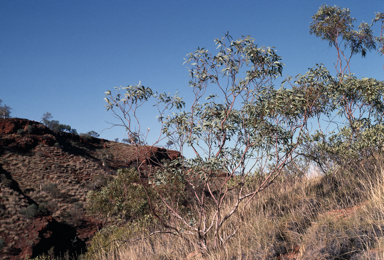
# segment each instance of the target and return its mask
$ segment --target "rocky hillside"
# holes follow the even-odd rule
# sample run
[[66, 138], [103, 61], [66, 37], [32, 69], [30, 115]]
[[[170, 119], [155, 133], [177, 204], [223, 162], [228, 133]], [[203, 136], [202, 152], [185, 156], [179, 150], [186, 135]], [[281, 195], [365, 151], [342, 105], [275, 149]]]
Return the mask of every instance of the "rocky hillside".
[[[40, 123], [24, 119], [0, 119], [0, 259], [23, 259], [27, 257], [34, 257], [43, 253], [59, 256], [69, 252], [69, 254], [84, 252], [87, 243], [92, 237], [103, 225], [101, 221], [86, 214], [85, 208], [88, 191], [98, 189], [110, 179], [119, 167], [128, 167], [135, 163], [136, 151], [129, 145], [97, 138], [80, 136], [61, 132], [56, 134]], [[164, 158], [169, 158], [173, 159], [179, 156], [177, 152], [159, 148], [142, 147], [139, 160], [149, 164]]]

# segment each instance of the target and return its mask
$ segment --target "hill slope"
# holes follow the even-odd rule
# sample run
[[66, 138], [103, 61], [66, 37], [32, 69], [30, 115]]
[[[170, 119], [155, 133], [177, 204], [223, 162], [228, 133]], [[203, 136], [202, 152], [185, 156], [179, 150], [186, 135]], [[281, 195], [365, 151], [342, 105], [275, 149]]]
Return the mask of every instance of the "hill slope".
[[[55, 255], [62, 255], [67, 251], [71, 254], [85, 250], [86, 244], [103, 225], [99, 220], [86, 215], [84, 208], [88, 192], [99, 188], [103, 185], [114, 175], [116, 170], [121, 167], [128, 167], [135, 162], [135, 149], [129, 145], [91, 137], [85, 137], [61, 132], [56, 134], [40, 123], [24, 119], [0, 119], [0, 259], [21, 259], [25, 257], [33, 257], [49, 251]], [[160, 148], [141, 147], [140, 160], [148, 163], [165, 158], [175, 158], [180, 155], [176, 152]]]

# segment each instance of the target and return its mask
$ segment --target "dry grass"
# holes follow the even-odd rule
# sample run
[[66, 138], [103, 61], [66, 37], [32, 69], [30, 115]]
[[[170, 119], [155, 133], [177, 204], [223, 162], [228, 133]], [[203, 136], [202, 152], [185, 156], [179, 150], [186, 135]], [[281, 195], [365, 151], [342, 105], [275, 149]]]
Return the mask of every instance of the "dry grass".
[[[219, 248], [212, 248], [204, 255], [199, 253], [198, 249], [181, 238], [167, 234], [158, 234], [146, 239], [132, 241], [136, 239], [146, 237], [149, 231], [148, 226], [132, 224], [124, 228], [112, 228], [99, 232], [94, 238], [85, 259], [130, 259], [134, 260], [153, 259], [243, 259], [384, 259], [384, 178], [379, 160], [374, 160], [364, 164], [353, 165], [348, 169], [340, 170], [334, 174], [311, 179], [301, 178], [291, 175], [283, 177], [272, 186], [260, 194], [254, 200], [246, 209], [242, 217], [239, 213], [228, 220], [221, 232], [229, 234], [237, 227], [237, 233], [228, 243]], [[222, 212], [228, 212], [232, 207], [233, 201], [229, 198]], [[252, 187], [252, 180], [248, 185]]]

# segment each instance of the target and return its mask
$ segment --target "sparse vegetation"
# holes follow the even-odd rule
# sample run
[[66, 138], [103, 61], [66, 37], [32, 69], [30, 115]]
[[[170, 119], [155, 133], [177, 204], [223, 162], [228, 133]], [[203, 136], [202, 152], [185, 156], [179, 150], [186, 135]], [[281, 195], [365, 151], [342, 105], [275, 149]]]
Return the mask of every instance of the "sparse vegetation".
[[[23, 158], [22, 163], [5, 162], [7, 170], [0, 174], [0, 184], [7, 196], [4, 200], [0, 196], [0, 216], [21, 213], [1, 221], [2, 226], [18, 219], [20, 226], [43, 214], [54, 216], [66, 227], [80, 227], [86, 222], [84, 204], [91, 216], [112, 225], [107, 225], [96, 233], [81, 259], [294, 259], [384, 259], [384, 175], [383, 166], [384, 126], [384, 81], [370, 78], [358, 79], [350, 70], [350, 59], [357, 54], [364, 56], [378, 46], [379, 55], [383, 53], [384, 14], [378, 13], [370, 25], [363, 22], [356, 31], [349, 10], [323, 5], [313, 17], [309, 32], [327, 42], [337, 51], [336, 73], [335, 77], [322, 65], [317, 65], [305, 74], [287, 78], [277, 90], [274, 85], [275, 80], [282, 75], [283, 61], [273, 48], [259, 47], [249, 35], [235, 40], [228, 34], [216, 40], [217, 54], [200, 47], [187, 56], [194, 98], [191, 108], [184, 111], [185, 103], [178, 95], [155, 93], [152, 89], [140, 85], [121, 88], [126, 93], [113, 96], [111, 91], [106, 92], [107, 109], [113, 112], [123, 123], [128, 132], [119, 151], [104, 149], [117, 143], [99, 144], [97, 152], [89, 141], [99, 135], [93, 130], [69, 141], [56, 138], [49, 152], [38, 150], [34, 159], [32, 154], [11, 154]], [[137, 111], [151, 101], [155, 103], [161, 130], [155, 143], [148, 144], [150, 129], [142, 126]], [[38, 164], [42, 172], [39, 189], [34, 185], [21, 188], [15, 178], [10, 180], [7, 171], [13, 168], [19, 169], [20, 176], [27, 174], [32, 163]], [[59, 136], [61, 131], [76, 133], [75, 129], [52, 119], [51, 113], [45, 113], [42, 122]], [[172, 160], [155, 158], [155, 147], [165, 142], [165, 147], [177, 149], [178, 157]], [[36, 259], [60, 259], [53, 246]], [[381, 35], [374, 38], [372, 24], [382, 22]], [[32, 134], [34, 128], [30, 125], [17, 131], [17, 135]], [[47, 184], [47, 175], [56, 170], [61, 172]], [[72, 248], [79, 237], [75, 230], [70, 241]], [[190, 159], [183, 156], [188, 149], [196, 156]], [[309, 178], [309, 169], [317, 171], [317, 177]], [[14, 208], [17, 201], [23, 201], [23, 208]], [[319, 126], [312, 132], [309, 123], [315, 123]], [[42, 201], [31, 204], [32, 195]], [[8, 245], [0, 237], [0, 249]], [[85, 194], [82, 189], [90, 190], [85, 203]], [[332, 131], [324, 131], [324, 121]], [[136, 160], [127, 162], [127, 154]], [[93, 166], [85, 169], [85, 160]], [[87, 151], [86, 158], [79, 150]], [[89, 147], [80, 145], [79, 139]], [[173, 151], [167, 151], [170, 159]]]
[[0, 238], [0, 250], [3, 249], [4, 245], [5, 245], [5, 241], [4, 240]]
[[43, 114], [42, 120], [41, 122], [55, 133], [66, 132], [74, 134], [78, 135], [77, 134], [77, 130], [68, 125], [62, 124], [57, 120], [50, 120], [53, 118], [51, 113], [48, 112]]
[[99, 136], [100, 135], [96, 132], [92, 130], [93, 131], [90, 131], [86, 133], [80, 133], [80, 136], [82, 136], [87, 139], [90, 139], [91, 137], [98, 138]]
[[[195, 98], [191, 108], [184, 111], [185, 102], [177, 95], [159, 94], [142, 85], [124, 87], [124, 95], [106, 92], [106, 107], [123, 122], [128, 134], [127, 142], [137, 150], [136, 182], [143, 192], [142, 197], [146, 198], [147, 208], [157, 222], [150, 222], [132, 231], [137, 222], [133, 220], [122, 227], [100, 232], [95, 238], [87, 255], [89, 259], [152, 259], [184, 259], [190, 256], [213, 259], [283, 259], [293, 253], [297, 259], [349, 259], [370, 256], [380, 259], [384, 252], [382, 245], [384, 227], [381, 222], [384, 215], [382, 204], [381, 190], [384, 186], [381, 163], [384, 140], [383, 116], [384, 106], [384, 81], [368, 78], [359, 79], [350, 72], [350, 59], [357, 54], [365, 55], [382, 44], [382, 34], [375, 38], [370, 24], [362, 23], [356, 31], [349, 10], [323, 5], [313, 17], [309, 32], [326, 41], [337, 50], [336, 77], [332, 76], [324, 66], [318, 65], [303, 75], [285, 79], [280, 89], [274, 89], [273, 82], [282, 73], [281, 59], [272, 48], [259, 48], [249, 36], [234, 40], [228, 34], [216, 41], [218, 53], [214, 54], [203, 48], [189, 54], [186, 62], [190, 67], [191, 85]], [[196, 155], [193, 159], [179, 158], [171, 162], [153, 161], [158, 167], [146, 168], [139, 157], [141, 144], [147, 144], [148, 131], [141, 124], [136, 111], [150, 100], [154, 101], [159, 113], [158, 119], [161, 125], [160, 136], [151, 146], [169, 139], [182, 155], [187, 147]], [[99, 193], [105, 206], [93, 209], [105, 215], [126, 213], [134, 204], [133, 200], [115, 201], [109, 193], [115, 190], [128, 190], [132, 182], [119, 182], [118, 186], [107, 187]], [[176, 187], [184, 184], [188, 211], [180, 206], [184, 200], [171, 200], [175, 195], [163, 191], [161, 187]], [[308, 180], [306, 174], [315, 164], [322, 173], [321, 177]], [[327, 122], [334, 132], [322, 131], [323, 121]], [[309, 122], [316, 122], [319, 127], [312, 132], [308, 127]], [[379, 12], [373, 22], [384, 22], [384, 17]], [[210, 88], [213, 94], [206, 93]]]
[[10, 107], [6, 105], [7, 104], [1, 105], [2, 102], [4, 102], [0, 99], [0, 118], [8, 118], [10, 117], [11, 109]]
[[18, 135], [22, 135], [25, 134], [25, 130], [23, 129], [18, 129], [17, 132]]
[[52, 197], [57, 198], [61, 197], [61, 195], [60, 191], [57, 186], [56, 184], [52, 183], [48, 184], [43, 187], [43, 190], [51, 195]]
[[37, 205], [36, 204], [32, 204], [27, 207], [28, 208], [22, 209], [20, 213], [26, 216], [27, 218], [32, 219], [36, 217], [39, 213], [39, 209]]
[[11, 187], [12, 185], [12, 180], [8, 178], [7, 177], [5, 174], [0, 174], [0, 181], [3, 185], [7, 187]]
[[34, 127], [31, 125], [29, 125], [26, 127], [26, 131], [28, 134], [32, 134], [34, 130]]
[[[121, 169], [117, 172], [117, 176], [113, 180], [109, 181], [105, 187], [102, 187], [100, 191], [90, 191], [88, 195], [88, 209], [93, 213], [99, 213], [107, 217], [114, 216], [126, 221], [135, 218], [139, 218], [147, 216], [150, 213], [149, 204], [146, 198], [145, 189], [139, 184], [140, 180], [135, 169], [131, 168], [132, 169]], [[153, 190], [148, 190], [151, 199], [155, 199], [155, 194]]]
[[[312, 179], [308, 179], [304, 176], [298, 178], [299, 172], [282, 176], [268, 189], [257, 195], [257, 199], [244, 209], [244, 214], [236, 214], [223, 228], [224, 233], [231, 231], [233, 226], [242, 223], [236, 236], [221, 248], [213, 248], [204, 254], [204, 259], [275, 259], [292, 254], [298, 259], [359, 259], [364, 255], [371, 255], [372, 259], [380, 259], [384, 254], [384, 223], [384, 186], [380, 160], [371, 160], [377, 166], [376, 170], [368, 171], [361, 166], [351, 173], [342, 170], [337, 173], [322, 176]], [[179, 237], [168, 234], [160, 234], [151, 236], [151, 224], [139, 225], [136, 221], [121, 227], [116, 226], [108, 228], [99, 232], [94, 238], [85, 259], [128, 259], [168, 259], [187, 259], [188, 255], [196, 253], [198, 248]], [[253, 189], [258, 184], [257, 175], [248, 179], [248, 189]], [[231, 209], [236, 200], [228, 199], [223, 207], [224, 212]]]

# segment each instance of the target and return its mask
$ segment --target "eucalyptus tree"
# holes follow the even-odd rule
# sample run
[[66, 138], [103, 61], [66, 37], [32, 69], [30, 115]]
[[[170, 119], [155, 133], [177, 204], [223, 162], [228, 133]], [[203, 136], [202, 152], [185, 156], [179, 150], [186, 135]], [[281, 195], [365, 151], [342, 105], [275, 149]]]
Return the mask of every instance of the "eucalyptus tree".
[[[241, 212], [257, 194], [267, 188], [283, 171], [284, 166], [297, 156], [294, 152], [299, 146], [307, 132], [307, 121], [326, 110], [328, 86], [332, 80], [324, 66], [318, 66], [298, 78], [294, 86], [288, 89], [284, 87], [276, 88], [273, 82], [282, 74], [283, 66], [281, 58], [272, 47], [259, 47], [249, 35], [233, 40], [228, 34], [220, 39], [214, 39], [218, 49], [215, 55], [202, 47], [187, 55], [185, 62], [189, 67], [190, 79], [189, 83], [194, 97], [189, 108], [185, 110], [186, 102], [177, 94], [173, 95], [156, 92], [139, 84], [116, 89], [117, 93], [106, 92], [107, 109], [112, 111], [121, 121], [130, 136], [135, 136], [141, 140], [131, 140], [136, 149], [138, 176], [146, 175], [155, 189], [163, 184], [182, 183], [191, 191], [192, 208], [188, 212], [181, 210], [181, 201], [171, 201], [168, 194], [163, 194], [161, 189], [156, 189], [161, 203], [167, 210], [167, 218], [161, 215], [156, 204], [147, 196], [153, 214], [158, 218], [163, 228], [161, 232], [172, 233], [199, 245], [202, 250], [207, 250], [208, 239], [213, 247], [219, 246], [227, 242], [237, 232], [238, 224], [231, 223], [232, 233], [223, 232], [223, 228], [233, 214]], [[179, 141], [179, 152], [183, 155], [188, 148], [194, 154], [187, 159], [185, 155], [171, 162], [155, 162], [159, 166], [151, 170], [145, 167], [140, 153], [143, 144], [155, 146], [168, 139]], [[147, 144], [148, 130], [141, 124], [138, 111], [152, 101], [157, 108], [160, 131], [157, 139], [151, 144]], [[253, 170], [263, 179], [257, 187], [251, 191], [244, 188], [246, 178]], [[230, 195], [235, 201], [232, 208], [223, 210], [224, 202]], [[219, 182], [216, 177], [218, 172], [226, 174]], [[123, 94], [118, 93], [123, 89]]]
[[[375, 23], [384, 21], [383, 14], [377, 13], [372, 25], [363, 22], [356, 31], [349, 10], [323, 5], [316, 13], [310, 26], [310, 33], [328, 42], [337, 50], [337, 60], [335, 64], [337, 74], [334, 78], [323, 65], [317, 65], [304, 74], [285, 80], [279, 89], [275, 85], [276, 79], [281, 76], [284, 64], [274, 48], [258, 46], [249, 35], [235, 40], [228, 34], [214, 41], [218, 49], [215, 54], [202, 47], [187, 55], [185, 62], [189, 67], [191, 89], [193, 98], [189, 105], [177, 94], [158, 93], [139, 84], [116, 89], [116, 93], [106, 92], [107, 109], [114, 113], [126, 129], [131, 142], [136, 151], [136, 168], [144, 190], [149, 189], [142, 177], [146, 177], [157, 194], [155, 200], [146, 192], [151, 213], [160, 221], [162, 228], [150, 234], [167, 233], [179, 236], [198, 245], [203, 250], [207, 250], [209, 245], [216, 247], [225, 243], [237, 233], [239, 223], [230, 222], [232, 214], [242, 214], [246, 206], [261, 192], [269, 186], [283, 173], [284, 167], [302, 155], [317, 160], [326, 160], [329, 155], [359, 156], [365, 148], [381, 146], [384, 135], [382, 121], [384, 113], [383, 95], [384, 87], [382, 81], [369, 78], [359, 79], [351, 73], [350, 63], [353, 56], [357, 54], [364, 56], [379, 45], [379, 53], [383, 52], [382, 24], [380, 36], [374, 37], [372, 27]], [[156, 159], [149, 153], [143, 158], [143, 150], [152, 151], [152, 147], [167, 141], [183, 155], [171, 162], [161, 161], [152, 161], [157, 167], [147, 168], [144, 163]], [[152, 103], [158, 111], [159, 132], [155, 141], [148, 143], [149, 129], [142, 124], [139, 111]], [[179, 196], [165, 192], [162, 187], [180, 184], [192, 194], [189, 198], [190, 208], [186, 211]], [[332, 115], [345, 119], [344, 125], [328, 136], [321, 129], [321, 121], [326, 117], [333, 123]], [[250, 190], [245, 188], [245, 182], [250, 173], [255, 171], [259, 179], [258, 186]], [[319, 130], [311, 134], [308, 125], [311, 119], [319, 120]], [[223, 206], [229, 197], [234, 202], [230, 208]], [[224, 173], [225, 177], [218, 181], [216, 175]], [[193, 155], [187, 157], [188, 151]]]
[[[312, 144], [307, 147], [307, 152], [311, 151], [310, 155], [321, 167], [330, 157], [333, 164], [348, 165], [351, 160], [364, 159], [375, 151], [381, 151], [384, 139], [384, 128], [383, 124], [384, 106], [383, 96], [384, 92], [384, 81], [372, 78], [358, 78], [352, 73], [350, 65], [352, 56], [359, 54], [365, 57], [368, 51], [378, 48], [378, 53], [383, 54], [384, 39], [383, 35], [384, 25], [384, 14], [377, 13], [371, 24], [361, 23], [356, 31], [354, 27], [355, 20], [350, 14], [350, 10], [336, 6], [323, 5], [312, 18], [313, 20], [310, 26], [310, 33], [328, 42], [330, 46], [335, 48], [337, 55], [336, 62], [334, 63], [337, 74], [329, 87], [332, 91], [327, 94], [329, 99], [327, 125], [335, 130], [327, 134], [321, 130], [325, 118], [320, 118], [319, 123], [320, 129], [308, 139]], [[374, 36], [372, 25], [382, 22], [379, 36]]]

